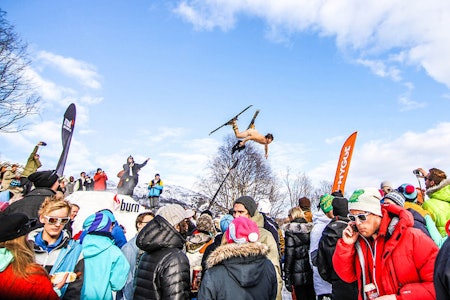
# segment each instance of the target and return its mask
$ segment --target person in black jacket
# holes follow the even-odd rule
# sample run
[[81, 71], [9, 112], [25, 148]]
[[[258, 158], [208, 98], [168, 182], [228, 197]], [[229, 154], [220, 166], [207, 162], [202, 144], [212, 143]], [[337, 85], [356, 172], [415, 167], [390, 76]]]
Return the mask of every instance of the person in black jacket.
[[190, 267], [188, 259], [183, 250], [186, 241], [179, 232], [185, 229], [185, 219], [193, 216], [178, 204], [171, 204], [160, 208], [156, 213], [155, 218], [148, 223], [138, 234], [136, 240], [136, 245], [145, 252], [142, 256], [136, 274], [136, 286], [133, 299], [157, 299], [178, 300], [189, 299], [190, 285]]
[[450, 220], [448, 220], [445, 227], [448, 236], [447, 239], [441, 248], [439, 252], [435, 262], [434, 277], [434, 285], [436, 293], [436, 300], [450, 300]]
[[313, 223], [305, 221], [304, 214], [300, 207], [294, 207], [289, 210], [289, 214], [288, 216], [291, 222], [284, 225], [285, 237], [285, 259], [284, 263], [285, 285], [288, 290], [292, 292], [294, 286], [296, 298], [304, 300], [315, 300], [316, 298], [313, 283], [313, 272], [309, 260], [310, 234], [313, 227]]
[[139, 177], [138, 172], [146, 165], [150, 158], [147, 158], [143, 163], [139, 164], [140, 163], [135, 163], [134, 159], [131, 155], [127, 158], [127, 162], [123, 166], [123, 172], [121, 178], [122, 184], [118, 191], [121, 194], [132, 196], [134, 189], [138, 183], [138, 179]]
[[[341, 300], [352, 300], [358, 298], [357, 282], [347, 283], [340, 279], [333, 268], [332, 259], [338, 239], [342, 237], [342, 231], [346, 228], [349, 221], [348, 216], [348, 201], [340, 192], [336, 192], [331, 195], [327, 194], [321, 197], [321, 209], [332, 219], [324, 229], [319, 243], [317, 255], [317, 267], [320, 275], [323, 279], [332, 284], [332, 299]], [[331, 208], [330, 206], [330, 202], [326, 200], [331, 200]]]
[[[51, 171], [41, 171], [33, 173], [27, 177], [33, 184], [35, 188], [30, 192], [26, 196], [20, 200], [12, 203], [5, 209], [4, 213], [13, 213], [20, 212], [26, 214], [28, 218], [38, 218], [38, 212], [40, 208], [46, 197], [55, 196], [60, 184], [58, 175], [57, 175], [55, 170]], [[38, 224], [44, 225], [38, 221]]]
[[269, 250], [268, 246], [258, 242], [259, 234], [259, 229], [257, 224], [249, 218], [240, 216], [234, 219], [230, 224], [225, 234], [227, 243], [220, 246], [213, 252], [210, 255], [207, 260], [207, 269], [203, 277], [197, 299], [202, 300], [231, 299], [235, 300], [244, 299], [272, 300], [277, 298], [277, 276], [274, 266], [266, 256]]

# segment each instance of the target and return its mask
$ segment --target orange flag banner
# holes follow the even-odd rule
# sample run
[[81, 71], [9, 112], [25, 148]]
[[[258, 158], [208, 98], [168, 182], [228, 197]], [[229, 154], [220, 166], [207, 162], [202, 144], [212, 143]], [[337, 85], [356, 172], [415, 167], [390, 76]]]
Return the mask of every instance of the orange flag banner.
[[333, 185], [332, 192], [340, 190], [344, 195], [344, 190], [347, 177], [353, 152], [354, 146], [356, 140], [357, 132], [353, 132], [347, 139], [343, 145], [340, 154], [337, 167]]

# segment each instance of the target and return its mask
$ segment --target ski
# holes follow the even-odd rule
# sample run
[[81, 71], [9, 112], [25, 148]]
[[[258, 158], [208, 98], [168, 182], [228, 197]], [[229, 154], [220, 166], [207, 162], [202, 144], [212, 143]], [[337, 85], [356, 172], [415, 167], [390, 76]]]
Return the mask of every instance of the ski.
[[250, 105], [244, 109], [239, 113], [232, 118], [228, 121], [222, 125], [210, 132], [209, 135], [210, 135], [223, 127], [229, 125], [227, 124], [233, 120], [233, 119], [237, 119], [238, 117], [239, 116], [251, 107], [254, 105]]
[[250, 123], [248, 127], [247, 126], [247, 130], [251, 128], [252, 128], [253, 124], [254, 125], [256, 118], [258, 115], [260, 111], [259, 109], [255, 111], [253, 118], [252, 118]]

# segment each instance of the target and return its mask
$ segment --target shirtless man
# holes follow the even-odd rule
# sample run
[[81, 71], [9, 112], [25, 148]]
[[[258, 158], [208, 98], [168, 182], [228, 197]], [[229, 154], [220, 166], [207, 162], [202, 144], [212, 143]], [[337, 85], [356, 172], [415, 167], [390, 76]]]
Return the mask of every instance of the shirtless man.
[[260, 144], [264, 145], [265, 151], [265, 157], [267, 160], [268, 156], [268, 146], [273, 140], [273, 136], [270, 132], [264, 136], [259, 133], [255, 128], [254, 124], [251, 124], [250, 128], [244, 131], [240, 132], [239, 131], [237, 123], [237, 119], [234, 119], [229, 122], [229, 125], [232, 125], [233, 130], [237, 139], [241, 138], [243, 139], [238, 146], [243, 147], [247, 141], [251, 140]]

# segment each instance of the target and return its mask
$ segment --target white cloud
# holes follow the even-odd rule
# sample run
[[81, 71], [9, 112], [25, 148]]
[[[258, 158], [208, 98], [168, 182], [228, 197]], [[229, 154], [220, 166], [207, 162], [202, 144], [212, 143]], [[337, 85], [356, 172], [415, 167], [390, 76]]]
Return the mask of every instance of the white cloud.
[[37, 58], [41, 61], [55, 68], [59, 71], [65, 74], [70, 77], [77, 79], [80, 83], [89, 88], [94, 89], [101, 89], [100, 77], [94, 65], [84, 62], [76, 59], [55, 54], [46, 51], [42, 51], [38, 53]]
[[399, 97], [398, 101], [401, 106], [400, 111], [405, 112], [403, 111], [408, 111], [422, 108], [426, 106], [426, 102], [418, 102], [411, 99], [411, 95], [414, 88], [414, 85], [411, 83], [406, 83], [404, 84], [407, 89], [407, 91], [401, 95]]
[[[404, 63], [420, 66], [435, 80], [450, 87], [450, 33], [447, 28], [450, 17], [450, 2], [446, 0], [438, 0], [430, 2], [418, 1], [405, 1], [373, 0], [369, 1], [347, 0], [338, 1], [306, 0], [286, 0], [270, 1], [256, 0], [250, 1], [228, 0], [211, 0], [207, 1], [185, 0], [174, 11], [197, 29], [211, 30], [217, 27], [224, 31], [232, 29], [236, 25], [238, 17], [243, 16], [257, 17], [266, 21], [269, 34], [272, 40], [286, 41], [286, 37], [297, 32], [312, 31], [324, 36], [334, 37], [339, 48], [346, 51], [355, 51], [358, 58], [364, 60], [379, 61], [376, 65], [371, 64], [372, 70], [381, 76], [397, 79], [399, 75], [397, 67], [390, 66], [390, 58], [383, 58], [383, 56], [402, 58]], [[281, 35], [277, 39], [276, 34]]]
[[334, 136], [336, 137], [327, 138], [325, 139], [325, 143], [328, 144], [333, 144], [339, 142], [343, 142], [345, 138], [344, 136]]

